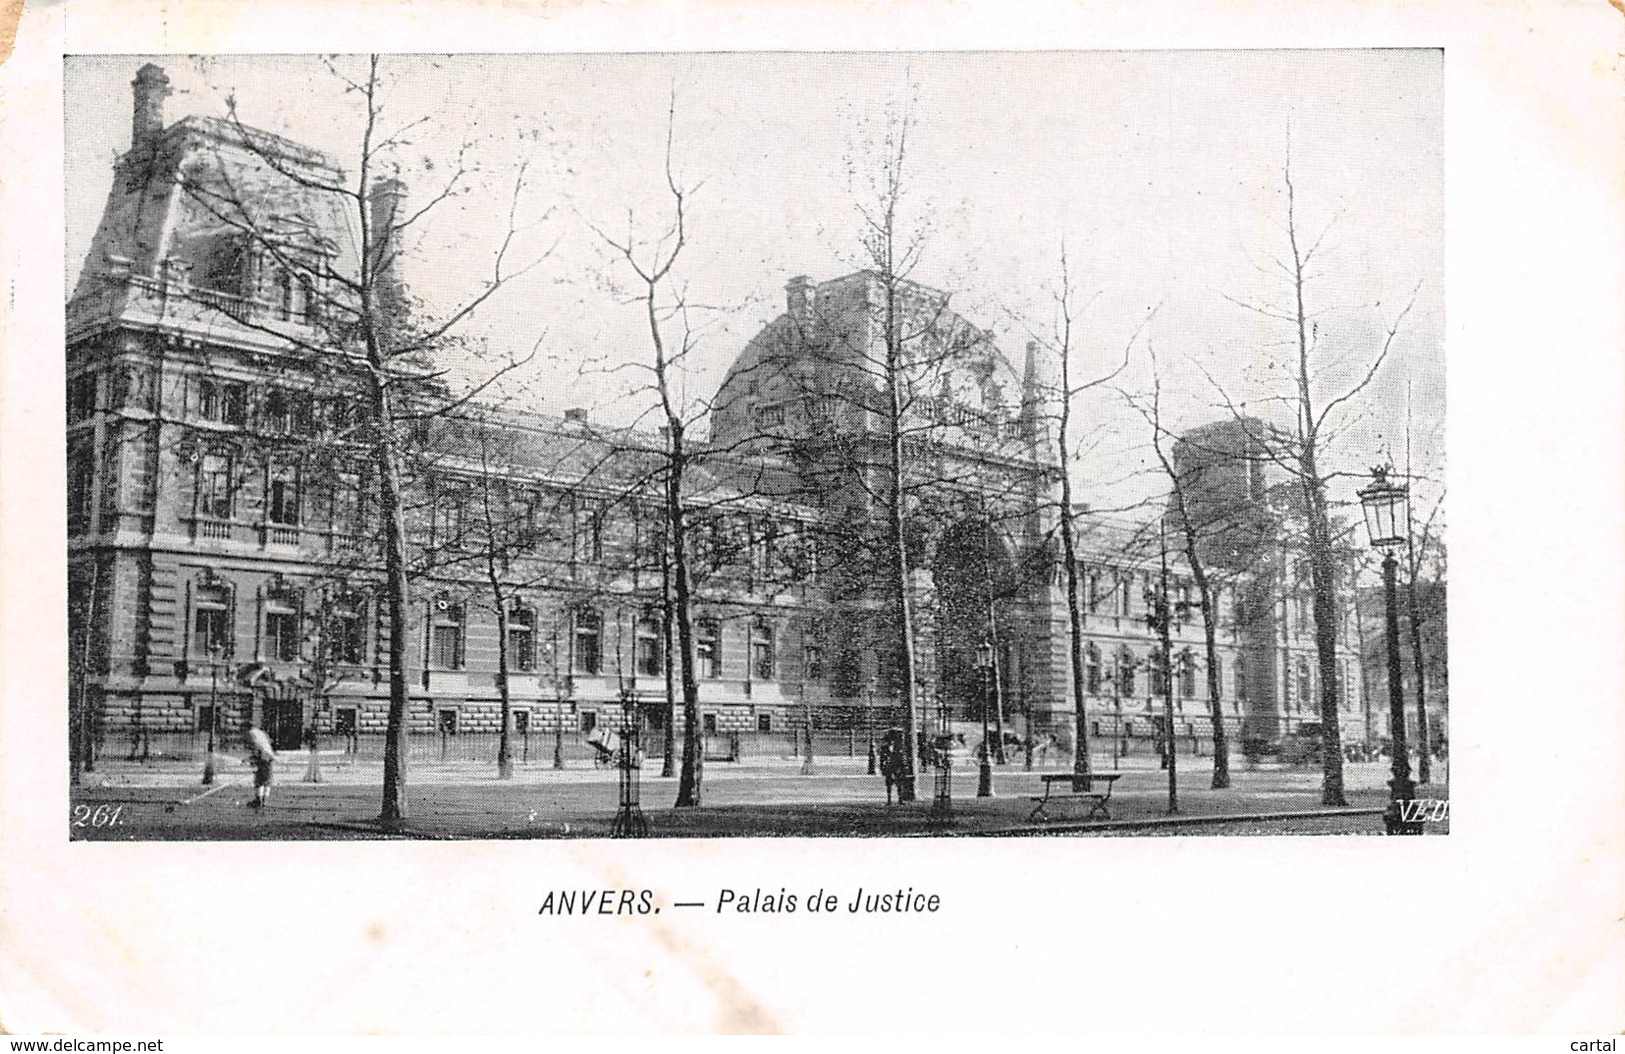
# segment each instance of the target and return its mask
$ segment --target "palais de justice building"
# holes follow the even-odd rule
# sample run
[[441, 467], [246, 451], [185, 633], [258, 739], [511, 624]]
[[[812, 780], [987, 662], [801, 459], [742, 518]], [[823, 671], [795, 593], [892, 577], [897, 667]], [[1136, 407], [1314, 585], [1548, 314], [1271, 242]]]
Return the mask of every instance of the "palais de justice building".
[[[66, 313], [70, 684], [104, 750], [139, 729], [174, 732], [207, 727], [214, 699], [226, 728], [255, 720], [291, 747], [309, 724], [340, 735], [382, 731], [389, 706], [375, 480], [359, 435], [360, 359], [333, 334], [360, 247], [355, 220], [316, 187], [343, 182], [339, 164], [313, 149], [225, 121], [193, 116], [164, 125], [165, 72], [148, 64], [135, 77], [131, 148], [118, 160], [102, 219]], [[784, 310], [741, 350], [715, 398], [690, 471], [696, 654], [706, 732], [876, 725], [897, 719], [895, 627], [883, 556], [889, 473], [881, 279], [862, 271], [827, 281], [790, 280]], [[496, 576], [500, 581], [516, 729], [591, 729], [632, 692], [652, 729], [668, 722], [659, 471], [665, 436], [603, 426], [581, 409], [558, 416], [471, 404], [407, 429], [408, 520], [412, 541], [411, 721], [415, 731], [491, 731], [498, 726]], [[1058, 466], [1046, 357], [1031, 345], [1015, 360], [939, 291], [905, 282], [897, 304], [911, 334], [901, 423], [917, 673], [926, 696], [973, 720], [988, 694], [977, 651], [995, 646], [998, 714], [1008, 728], [1072, 733], [1065, 580], [1057, 534]], [[1221, 705], [1232, 735], [1272, 738], [1319, 714], [1307, 591], [1273, 509], [1271, 480], [1245, 452], [1245, 428], [1228, 421], [1186, 436], [1175, 457], [1202, 509], [1222, 509], [1230, 526], [1207, 555], [1219, 578]], [[1202, 628], [1182, 559], [1171, 555], [1175, 663], [1164, 672], [1144, 616], [1161, 574], [1156, 523], [1111, 522], [1079, 510], [1085, 658], [1092, 735], [1146, 738], [1160, 721], [1163, 678], [1172, 677], [1178, 736], [1208, 736]], [[1347, 739], [1368, 737], [1353, 649], [1340, 687]], [[391, 181], [372, 188], [373, 216], [389, 217], [405, 190]]]

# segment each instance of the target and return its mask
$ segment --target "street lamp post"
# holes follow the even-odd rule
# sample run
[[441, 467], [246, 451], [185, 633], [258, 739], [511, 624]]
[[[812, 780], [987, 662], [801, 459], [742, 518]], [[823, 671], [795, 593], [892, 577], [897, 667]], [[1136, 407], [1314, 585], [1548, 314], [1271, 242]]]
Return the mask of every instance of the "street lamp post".
[[208, 650], [211, 674], [210, 693], [210, 713], [205, 765], [201, 781], [203, 785], [212, 785], [216, 778], [215, 750], [216, 746], [216, 731], [218, 724], [218, 700], [217, 683], [220, 648], [217, 642], [211, 642]]
[[868, 742], [867, 759], [867, 775], [877, 775], [877, 754], [875, 741], [873, 733], [873, 704], [875, 692], [872, 680], [865, 688], [865, 706], [864, 710], [866, 730]]
[[1390, 785], [1390, 804], [1384, 817], [1387, 834], [1421, 834], [1421, 823], [1406, 819], [1405, 803], [1415, 797], [1415, 786], [1410, 777], [1400, 660], [1396, 588], [1397, 548], [1405, 543], [1402, 525], [1408, 522], [1408, 485], [1392, 483], [1388, 478], [1388, 467], [1373, 468], [1373, 483], [1358, 493], [1365, 514], [1371, 545], [1383, 554], [1383, 568], [1392, 765]]
[[[934, 820], [945, 821], [952, 816], [951, 765], [952, 734], [948, 711], [940, 694], [936, 699], [937, 732], [935, 738], [935, 759], [937, 767], [935, 779], [935, 790], [931, 815]], [[922, 697], [929, 705], [932, 691], [931, 681], [922, 679], [920, 683], [922, 690]]]
[[983, 736], [978, 752], [978, 782], [977, 797], [993, 797], [992, 782], [991, 755], [989, 744], [989, 713], [991, 689], [990, 684], [993, 671], [994, 651], [992, 643], [985, 639], [976, 652], [976, 665], [979, 672], [982, 691], [981, 720]]

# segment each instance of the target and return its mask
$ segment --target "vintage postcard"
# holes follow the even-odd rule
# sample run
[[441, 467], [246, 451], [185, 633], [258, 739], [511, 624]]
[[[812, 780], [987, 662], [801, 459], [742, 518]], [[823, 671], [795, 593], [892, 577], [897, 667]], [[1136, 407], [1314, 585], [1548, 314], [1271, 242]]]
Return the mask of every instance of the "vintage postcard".
[[[1216, 12], [1162, 39], [1139, 11], [1052, 7], [991, 33], [992, 7], [919, 5], [885, 13], [788, 6], [747, 30], [700, 6], [683, 23], [633, 26], [626, 11], [443, 6], [258, 10], [150, 24], [95, 3], [24, 19], [13, 62], [54, 80], [6, 117], [7, 174], [48, 155], [8, 189], [7, 404], [6, 855], [40, 862], [9, 877], [0, 1025], [17, 1032], [901, 1031], [956, 979], [990, 1015], [977, 1030], [1312, 1032], [1618, 1030], [1620, 789], [1618, 286], [1617, 181], [1617, 51], [1577, 42], [1620, 12], [1554, 7], [1512, 48], [1513, 17], [1436, 5], [1385, 18], [1332, 4], [1286, 25]], [[1599, 537], [1581, 571], [1555, 524]], [[879, 939], [876, 985], [842, 964]], [[1083, 975], [1104, 1005], [1064, 1011]], [[1146, 987], [1189, 993], [1171, 1019]], [[1502, 963], [1487, 988], [1469, 985], [1470, 963]], [[1595, 284], [1584, 319], [1559, 309]], [[1591, 657], [1554, 681], [1555, 655]]]

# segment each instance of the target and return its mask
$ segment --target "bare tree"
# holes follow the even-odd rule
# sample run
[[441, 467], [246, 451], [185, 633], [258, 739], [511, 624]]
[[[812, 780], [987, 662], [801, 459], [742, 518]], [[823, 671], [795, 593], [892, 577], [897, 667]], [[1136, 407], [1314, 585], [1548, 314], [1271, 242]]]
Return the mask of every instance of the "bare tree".
[[1214, 751], [1212, 789], [1224, 789], [1230, 786], [1228, 745], [1221, 704], [1220, 669], [1217, 645], [1217, 616], [1214, 585], [1202, 550], [1205, 525], [1197, 516], [1187, 495], [1186, 480], [1170, 459], [1162, 444], [1165, 434], [1161, 412], [1161, 384], [1155, 353], [1152, 349], [1153, 392], [1148, 405], [1136, 405], [1151, 427], [1153, 451], [1169, 483], [1169, 507], [1181, 536], [1182, 547], [1197, 593], [1204, 633], [1207, 690]]
[[1261, 427], [1214, 381], [1228, 410], [1270, 462], [1285, 472], [1300, 492], [1303, 514], [1320, 684], [1320, 712], [1323, 734], [1323, 805], [1346, 805], [1337, 702], [1338, 666], [1337, 662], [1338, 572], [1327, 485], [1338, 474], [1326, 466], [1328, 446], [1338, 430], [1336, 415], [1362, 394], [1378, 373], [1415, 301], [1415, 292], [1386, 329], [1381, 346], [1354, 382], [1329, 395], [1324, 389], [1318, 322], [1306, 303], [1306, 290], [1328, 228], [1307, 245], [1301, 231], [1289, 146], [1282, 172], [1287, 201], [1285, 231], [1289, 252], [1286, 258], [1272, 257], [1270, 262], [1284, 280], [1289, 301], [1287, 308], [1224, 296], [1230, 302], [1288, 328], [1291, 335], [1290, 394], [1282, 394], [1277, 401], [1291, 408], [1292, 424]]
[[[222, 135], [226, 147], [181, 168], [172, 177], [200, 221], [218, 229], [218, 251], [200, 260], [216, 273], [181, 289], [198, 312], [275, 340], [283, 349], [286, 372], [327, 385], [357, 401], [362, 411], [344, 431], [358, 453], [372, 463], [382, 553], [389, 702], [380, 823], [395, 828], [407, 817], [406, 770], [408, 719], [407, 651], [411, 563], [405, 459], [423, 422], [458, 411], [533, 357], [535, 349], [479, 363], [481, 348], [462, 335], [467, 323], [495, 294], [544, 261], [550, 250], [520, 253], [520, 213], [528, 178], [523, 162], [514, 177], [506, 227], [479, 288], [449, 306], [433, 308], [410, 297], [402, 271], [406, 235], [421, 230], [438, 208], [463, 196], [478, 173], [471, 141], [458, 148], [449, 165], [424, 167], [447, 176], [418, 204], [408, 206], [405, 186], [396, 177], [398, 157], [435, 118], [430, 114], [386, 127], [386, 99], [395, 99], [379, 56], [372, 55], [355, 71], [329, 59], [326, 68], [357, 102], [360, 129], [348, 158], [354, 179], [316, 159], [308, 150], [242, 124], [230, 95]], [[334, 236], [348, 227], [358, 235], [352, 261], [338, 259]], [[220, 290], [212, 279], [230, 272], [232, 289]]]
[[[680, 185], [673, 170], [672, 151], [676, 114], [675, 90], [670, 98], [664, 166], [665, 183], [670, 196], [671, 222], [642, 257], [631, 227], [624, 236], [614, 236], [595, 226], [594, 231], [616, 253], [635, 279], [634, 301], [642, 304], [650, 342], [649, 370], [663, 423], [663, 512], [671, 617], [675, 625], [681, 675], [684, 729], [683, 756], [676, 807], [700, 806], [704, 753], [700, 726], [698, 681], [696, 676], [688, 511], [686, 506], [685, 476], [694, 457], [687, 435], [689, 419], [675, 385], [677, 364], [692, 350], [694, 330], [688, 323], [688, 304], [681, 291], [668, 298], [674, 268], [688, 242], [687, 206], [690, 190]], [[667, 325], [681, 326], [681, 336], [676, 347], [668, 347]]]
[[[1075, 400], [1090, 390], [1112, 382], [1126, 368], [1140, 328], [1125, 344], [1121, 359], [1107, 371], [1087, 381], [1075, 385], [1073, 375], [1075, 354], [1073, 326], [1076, 309], [1066, 249], [1063, 241], [1059, 258], [1059, 287], [1053, 295], [1056, 319], [1050, 339], [1039, 341], [1058, 366], [1058, 381], [1054, 391], [1040, 391], [1041, 401], [1052, 405], [1055, 419], [1054, 448], [1060, 468], [1059, 476], [1060, 492], [1057, 515], [1067, 593], [1068, 642], [1076, 739], [1073, 770], [1081, 787], [1090, 775], [1085, 666], [1085, 637], [1081, 596], [1078, 512], [1075, 503], [1070, 467], [1078, 455], [1078, 437], [1073, 422]], [[1029, 376], [1038, 372], [1029, 364]]]

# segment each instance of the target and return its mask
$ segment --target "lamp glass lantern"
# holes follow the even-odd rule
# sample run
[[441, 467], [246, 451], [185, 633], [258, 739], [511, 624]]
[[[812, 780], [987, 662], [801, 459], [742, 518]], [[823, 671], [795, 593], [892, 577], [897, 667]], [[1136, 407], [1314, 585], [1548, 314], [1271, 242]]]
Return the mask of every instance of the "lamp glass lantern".
[[1373, 469], [1373, 483], [1358, 492], [1364, 512], [1371, 545], [1376, 549], [1387, 551], [1403, 544], [1409, 520], [1408, 512], [1409, 492], [1408, 484], [1394, 484], [1388, 477], [1389, 469], [1385, 467]]

